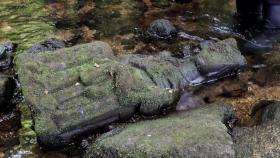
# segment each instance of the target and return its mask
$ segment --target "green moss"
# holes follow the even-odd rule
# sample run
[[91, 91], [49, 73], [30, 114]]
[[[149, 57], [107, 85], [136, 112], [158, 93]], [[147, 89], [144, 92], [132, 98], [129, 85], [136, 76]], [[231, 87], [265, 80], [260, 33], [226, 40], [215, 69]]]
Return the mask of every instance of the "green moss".
[[21, 149], [25, 150], [30, 151], [34, 149], [38, 146], [36, 136], [37, 136], [34, 130], [33, 131], [33, 126], [34, 126], [31, 113], [30, 108], [28, 105], [24, 104], [19, 104], [18, 107], [20, 109], [21, 113], [21, 124], [22, 126], [20, 130], [19, 131], [19, 137]]
[[205, 49], [201, 51], [201, 53], [203, 56], [204, 60], [205, 60], [212, 63], [220, 63], [224, 61], [225, 61], [225, 60], [224, 56], [218, 55], [210, 52], [206, 49]]

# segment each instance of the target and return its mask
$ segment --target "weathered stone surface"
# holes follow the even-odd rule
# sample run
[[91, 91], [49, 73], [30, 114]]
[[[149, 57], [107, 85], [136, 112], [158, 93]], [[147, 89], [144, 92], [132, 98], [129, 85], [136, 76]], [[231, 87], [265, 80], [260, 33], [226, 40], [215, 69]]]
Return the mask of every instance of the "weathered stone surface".
[[278, 102], [267, 106], [262, 109], [256, 113], [259, 118], [260, 124], [254, 127], [248, 127], [236, 128], [233, 130], [233, 134], [235, 143], [235, 148], [238, 158], [243, 158], [266, 157], [280, 157], [280, 122], [279, 124], [280, 118], [280, 103]]
[[[22, 89], [27, 104], [31, 105], [33, 113], [35, 125], [35, 131], [38, 135], [40, 144], [44, 147], [53, 148], [63, 146], [71, 142], [76, 138], [92, 132], [96, 129], [117, 121], [126, 119], [130, 117], [136, 112], [147, 115], [152, 115], [162, 111], [163, 109], [174, 105], [174, 103], [179, 97], [179, 89], [192, 84], [204, 81], [194, 63], [189, 59], [179, 59], [171, 57], [169, 53], [164, 52], [157, 56], [130, 55], [119, 57], [114, 56], [112, 51], [109, 45], [103, 42], [96, 42], [68, 48], [61, 49], [53, 52], [47, 52], [34, 54], [30, 53], [23, 53], [17, 56], [15, 60], [17, 74], [22, 85]], [[229, 48], [226, 50], [236, 53]]]
[[133, 124], [129, 124], [125, 128], [118, 131], [113, 131], [102, 136], [88, 148], [84, 156], [87, 158], [122, 158], [126, 157], [135, 158], [147, 158], [151, 157], [156, 158], [168, 157], [185, 158], [197, 157], [200, 158], [215, 158], [234, 157], [235, 154], [231, 137], [228, 133], [227, 127], [223, 124], [223, 120], [227, 120], [227, 118], [232, 117], [232, 112], [228, 107], [220, 105], [211, 105], [211, 106], [198, 109], [187, 112], [173, 114], [165, 118], [147, 121], [144, 121]]
[[204, 49], [196, 56], [195, 61], [201, 73], [208, 76], [215, 76], [219, 75], [224, 76], [229, 74], [237, 70], [246, 65], [246, 59], [242, 56], [240, 51], [238, 50], [236, 40], [235, 40], [231, 38], [223, 41], [221, 41], [215, 44], [210, 45], [205, 49]]

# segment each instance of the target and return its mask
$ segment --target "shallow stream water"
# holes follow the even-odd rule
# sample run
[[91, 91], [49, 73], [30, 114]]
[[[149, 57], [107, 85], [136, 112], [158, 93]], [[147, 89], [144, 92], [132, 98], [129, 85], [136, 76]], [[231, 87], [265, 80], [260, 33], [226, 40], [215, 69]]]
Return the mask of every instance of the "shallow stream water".
[[[50, 0], [1, 0], [0, 5], [0, 43], [13, 42], [18, 44], [17, 53], [21, 53], [27, 48], [48, 38], [58, 38], [65, 41], [69, 47], [82, 43], [87, 43], [96, 40], [102, 40], [108, 42], [112, 47], [116, 54], [128, 54], [133, 53], [154, 54], [164, 50], [168, 50], [175, 54], [179, 53], [182, 48], [187, 45], [198, 45], [200, 41], [192, 40], [198, 38], [207, 40], [212, 39], [224, 39], [230, 37], [243, 38], [236, 28], [237, 23], [234, 17], [235, 9], [235, 0], [193, 0], [193, 2], [182, 4], [172, 2], [162, 5], [153, 4], [150, 0], [124, 0], [118, 1], [96, 0], [66, 0], [62, 1]], [[274, 67], [279, 63], [273, 63], [272, 53], [259, 56], [255, 56], [244, 54], [249, 62], [248, 66], [240, 75], [229, 78], [210, 84], [204, 85], [195, 90], [195, 95], [203, 97], [207, 102], [222, 101], [227, 102], [232, 104], [241, 120], [240, 125], [251, 125], [249, 114], [257, 103], [264, 100], [280, 100], [279, 69]], [[0, 146], [0, 158], [2, 153], [14, 157], [79, 157], [80, 152], [67, 149], [55, 152], [42, 152], [33, 139], [28, 140], [27, 147], [23, 149], [17, 140], [26, 135], [31, 137], [35, 134], [27, 130], [32, 128], [32, 121], [28, 112], [21, 115], [25, 118], [21, 130], [15, 129], [11, 132], [10, 140], [15, 140], [11, 146]], [[181, 33], [181, 36], [169, 41], [152, 42], [145, 40], [144, 34], [151, 21], [162, 18], [170, 20]], [[233, 97], [225, 97], [222, 95], [224, 86], [239, 94]], [[17, 123], [20, 116], [16, 116], [17, 112], [12, 112], [15, 119]], [[7, 116], [9, 113], [0, 112], [0, 124], [2, 116]], [[27, 107], [23, 107], [17, 106], [22, 110]], [[262, 76], [272, 76], [267, 79]], [[274, 54], [280, 50], [276, 48]], [[10, 124], [15, 124], [11, 120]], [[0, 134], [5, 135], [0, 130]], [[243, 90], [245, 86], [247, 89]]]

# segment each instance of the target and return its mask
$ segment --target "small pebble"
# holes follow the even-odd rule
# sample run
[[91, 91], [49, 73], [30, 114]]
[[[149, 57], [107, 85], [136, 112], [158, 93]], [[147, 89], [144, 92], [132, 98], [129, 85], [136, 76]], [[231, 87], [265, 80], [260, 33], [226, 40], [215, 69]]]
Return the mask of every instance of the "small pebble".
[[100, 66], [100, 64], [99, 66], [96, 62], [94, 65], [94, 67], [99, 68]]
[[46, 91], [45, 89], [44, 94], [46, 94], [47, 96], [48, 93], [47, 89]]

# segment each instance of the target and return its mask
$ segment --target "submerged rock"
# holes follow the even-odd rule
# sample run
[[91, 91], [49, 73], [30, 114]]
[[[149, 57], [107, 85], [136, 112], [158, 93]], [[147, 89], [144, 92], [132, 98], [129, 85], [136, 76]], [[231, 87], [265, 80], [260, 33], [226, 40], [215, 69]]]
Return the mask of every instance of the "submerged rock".
[[151, 0], [153, 6], [161, 8], [165, 8], [170, 6], [171, 5], [171, 1], [169, 0]]
[[107, 36], [111, 36], [119, 34], [124, 34], [133, 32], [135, 27], [139, 26], [139, 21], [143, 16], [143, 11], [146, 9], [141, 1], [131, 0], [98, 0], [96, 1], [95, 2], [95, 8], [94, 8], [91, 16], [93, 19], [95, 28], [99, 31], [104, 35]]
[[[170, 56], [170, 53], [164, 52], [156, 56], [134, 55], [130, 55], [118, 57], [114, 56], [110, 47], [107, 43], [97, 41], [92, 43], [57, 50], [53, 52], [37, 53], [39, 54], [25, 53], [19, 54], [16, 58], [16, 70], [20, 81], [22, 85], [22, 90], [26, 100], [26, 103], [30, 105], [33, 112], [35, 127], [35, 131], [38, 136], [38, 141], [43, 147], [50, 148], [57, 148], [68, 144], [77, 138], [93, 132], [96, 129], [117, 121], [127, 119], [137, 112], [141, 114], [152, 115], [159, 113], [164, 109], [174, 106], [174, 102], [179, 99], [179, 89], [195, 84], [203, 82], [203, 78], [199, 72], [195, 64], [189, 59], [178, 59]], [[224, 56], [231, 53], [235, 53], [234, 57], [241, 58], [240, 52], [231, 50], [224, 40], [223, 44], [228, 48], [218, 55]], [[217, 42], [217, 47], [221, 44]], [[241, 67], [237, 64], [237, 68]]]
[[177, 31], [173, 24], [168, 20], [163, 19], [160, 19], [153, 21], [149, 27], [147, 31], [148, 36], [153, 39], [167, 39], [172, 38], [172, 36], [176, 35]]
[[235, 153], [232, 140], [227, 128], [223, 122], [232, 116], [232, 111], [228, 107], [220, 105], [210, 105], [212, 106], [205, 107], [187, 112], [179, 113], [174, 114], [165, 118], [147, 121], [144, 121], [133, 124], [128, 124], [125, 128], [107, 133], [103, 135], [89, 147], [84, 155], [85, 158], [120, 158], [129, 157], [133, 158], [144, 157], [151, 157], [156, 158], [169, 157], [184, 158], [188, 157], [213, 158], [234, 157]]
[[60, 49], [65, 47], [65, 43], [64, 42], [57, 39], [51, 38], [52, 39], [48, 39], [38, 44], [33, 46], [25, 52], [30, 53], [38, 53], [48, 51], [53, 51], [57, 49]]
[[233, 137], [235, 141], [235, 148], [238, 158], [242, 158], [265, 157], [280, 157], [280, 122], [279, 124], [280, 118], [280, 103], [278, 102], [266, 106], [261, 109], [256, 113], [255, 117], [259, 118], [259, 124], [254, 127], [241, 127], [233, 129]]

